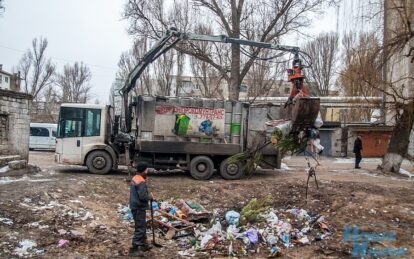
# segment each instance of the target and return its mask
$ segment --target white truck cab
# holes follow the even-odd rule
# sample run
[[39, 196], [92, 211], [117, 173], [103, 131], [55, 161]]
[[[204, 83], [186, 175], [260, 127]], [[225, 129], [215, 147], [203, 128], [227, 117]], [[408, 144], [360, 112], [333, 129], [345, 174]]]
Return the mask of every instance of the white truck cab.
[[108, 106], [104, 105], [66, 103], [61, 105], [57, 131], [55, 159], [57, 163], [82, 165], [86, 165], [91, 172], [100, 174], [107, 173], [116, 166], [117, 162], [113, 149], [108, 146], [105, 139], [108, 131]]

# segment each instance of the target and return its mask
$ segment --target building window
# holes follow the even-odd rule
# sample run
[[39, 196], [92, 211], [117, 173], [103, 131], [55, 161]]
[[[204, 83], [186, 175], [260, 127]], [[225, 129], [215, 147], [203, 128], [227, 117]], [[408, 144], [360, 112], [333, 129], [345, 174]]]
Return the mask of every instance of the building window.
[[181, 83], [181, 87], [184, 88], [191, 88], [192, 83], [190, 82], [192, 81], [182, 81]]
[[5, 83], [8, 83], [8, 77], [5, 77]]
[[290, 88], [286, 87], [285, 88], [285, 94], [289, 94], [290, 92]]
[[0, 84], [2, 84], [2, 75], [0, 75]]

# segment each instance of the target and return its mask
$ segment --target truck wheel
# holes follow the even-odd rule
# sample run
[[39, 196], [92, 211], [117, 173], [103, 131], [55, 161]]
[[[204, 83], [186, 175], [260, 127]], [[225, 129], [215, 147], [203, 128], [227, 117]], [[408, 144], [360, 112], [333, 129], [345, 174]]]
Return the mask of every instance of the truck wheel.
[[214, 164], [213, 162], [209, 157], [205, 156], [197, 156], [192, 159], [190, 163], [190, 173], [192, 177], [198, 180], [205, 180], [210, 179], [214, 172]]
[[220, 165], [220, 173], [223, 178], [227, 180], [233, 180], [240, 179], [244, 174], [243, 167], [243, 163], [239, 162], [234, 163], [230, 163], [229, 164], [228, 159], [226, 159], [222, 161]]
[[87, 157], [86, 161], [86, 165], [91, 173], [98, 174], [106, 174], [110, 172], [112, 168], [113, 162], [111, 157], [107, 152], [99, 150], [95, 151], [92, 151]]

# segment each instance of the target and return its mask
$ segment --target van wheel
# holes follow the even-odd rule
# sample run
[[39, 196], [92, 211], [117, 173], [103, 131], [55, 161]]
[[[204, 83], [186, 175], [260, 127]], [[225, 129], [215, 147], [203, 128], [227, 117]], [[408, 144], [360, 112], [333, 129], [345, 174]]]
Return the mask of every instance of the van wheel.
[[111, 157], [107, 152], [99, 150], [95, 151], [92, 151], [87, 157], [86, 161], [86, 165], [91, 173], [98, 174], [106, 174], [110, 172], [112, 168], [113, 162]]
[[191, 160], [190, 165], [190, 173], [194, 179], [201, 180], [205, 180], [210, 179], [214, 172], [214, 164], [210, 157], [204, 156], [196, 156]]
[[243, 164], [242, 162], [230, 163], [229, 164], [228, 159], [226, 159], [222, 161], [220, 165], [220, 173], [223, 178], [227, 180], [233, 180], [240, 179], [244, 174], [243, 168]]

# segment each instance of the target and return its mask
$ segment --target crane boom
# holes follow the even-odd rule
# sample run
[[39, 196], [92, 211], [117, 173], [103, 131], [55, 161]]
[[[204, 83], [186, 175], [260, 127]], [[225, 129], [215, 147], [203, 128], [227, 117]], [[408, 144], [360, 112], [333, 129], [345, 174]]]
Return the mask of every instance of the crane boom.
[[131, 127], [131, 123], [129, 119], [129, 112], [128, 95], [135, 86], [136, 82], [148, 65], [155, 61], [160, 56], [175, 46], [180, 41], [198, 41], [215, 42], [231, 44], [236, 44], [256, 47], [290, 52], [294, 54], [294, 62], [299, 59], [299, 47], [293, 46], [274, 44], [263, 42], [259, 42], [234, 38], [229, 37], [225, 35], [206, 35], [180, 32], [175, 28], [170, 28], [143, 57], [130, 73], [123, 87], [120, 91], [124, 104], [126, 131], [129, 132]]

